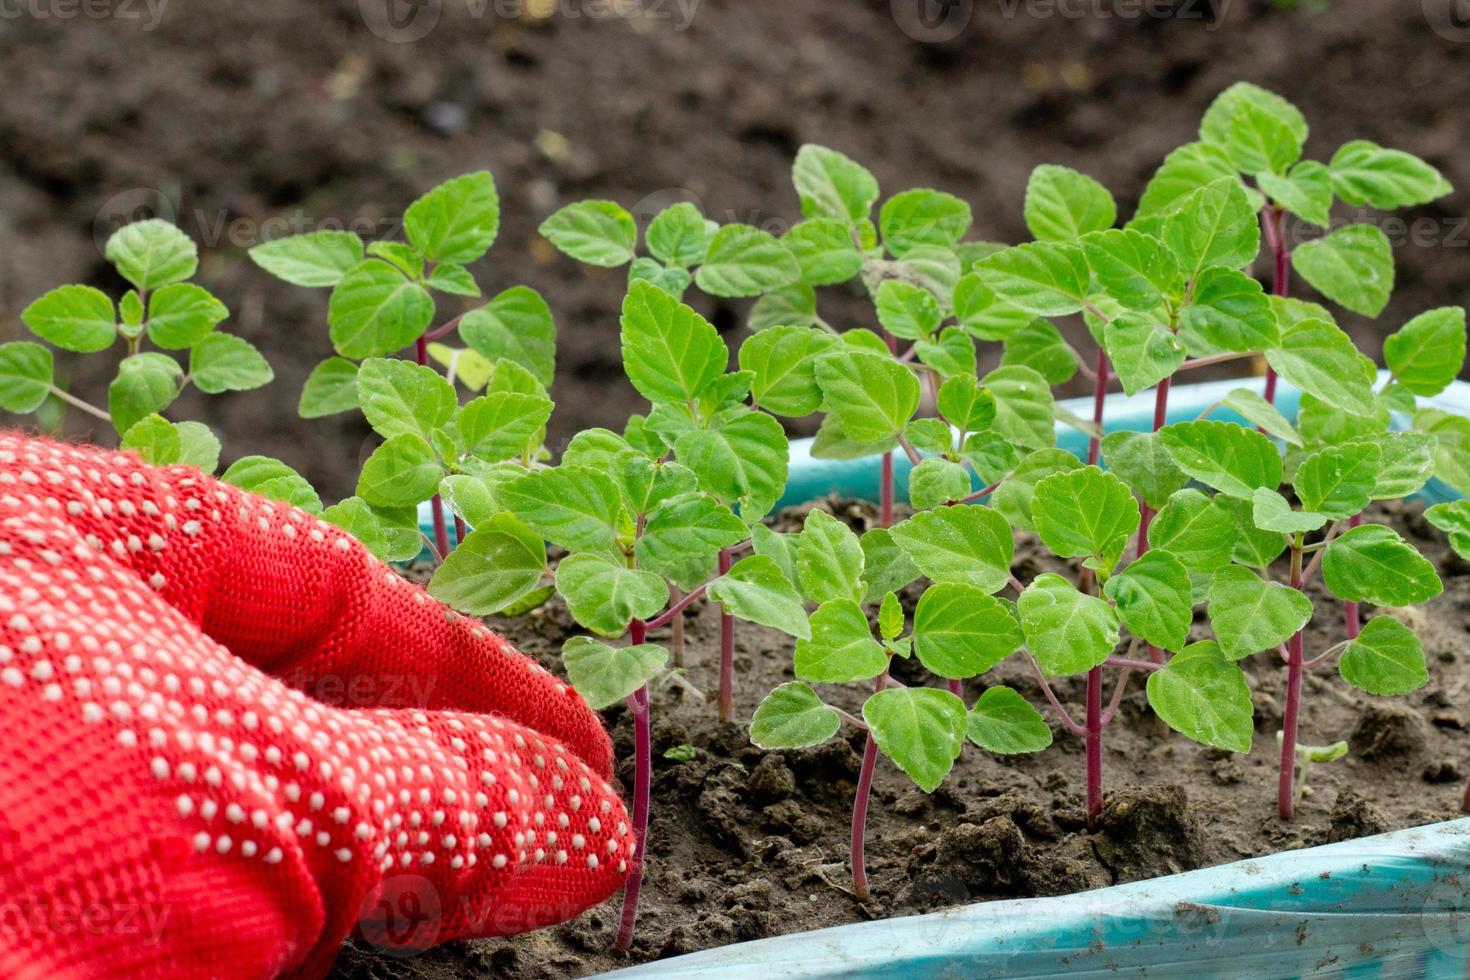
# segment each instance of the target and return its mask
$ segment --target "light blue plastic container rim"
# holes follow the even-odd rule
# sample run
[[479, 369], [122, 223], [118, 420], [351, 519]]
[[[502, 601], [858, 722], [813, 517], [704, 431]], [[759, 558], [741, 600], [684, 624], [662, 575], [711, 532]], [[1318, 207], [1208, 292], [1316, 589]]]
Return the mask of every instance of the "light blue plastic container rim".
[[[745, 980], [749, 978], [868, 978], [1089, 977], [1470, 977], [1470, 819], [1462, 819], [1066, 896], [978, 903], [927, 915], [878, 920], [727, 946], [606, 974], [621, 980]], [[830, 496], [874, 500], [879, 493], [878, 457], [846, 461], [814, 459], [810, 439], [793, 440], [787, 490], [778, 506], [791, 506]], [[1169, 422], [1194, 419], [1237, 387], [1262, 392], [1263, 378], [1248, 378], [1175, 387], [1170, 395]], [[1148, 431], [1153, 424], [1153, 391], [1134, 396], [1110, 395], [1105, 408], [1106, 431]], [[1470, 417], [1470, 384], [1458, 381], [1429, 404]], [[1084, 457], [1089, 438], [1073, 427], [1057, 423], [1058, 446]], [[1296, 415], [1300, 394], [1282, 383], [1275, 404], [1289, 420]], [[1459, 494], [1435, 479], [1417, 496], [1434, 502], [1458, 499]], [[895, 490], [906, 500], [909, 461], [895, 454]], [[1092, 414], [1092, 398], [1062, 400], [1061, 406], [1084, 419]], [[1244, 423], [1240, 416], [1220, 407], [1210, 417]], [[419, 516], [426, 531], [431, 527], [427, 505]]]

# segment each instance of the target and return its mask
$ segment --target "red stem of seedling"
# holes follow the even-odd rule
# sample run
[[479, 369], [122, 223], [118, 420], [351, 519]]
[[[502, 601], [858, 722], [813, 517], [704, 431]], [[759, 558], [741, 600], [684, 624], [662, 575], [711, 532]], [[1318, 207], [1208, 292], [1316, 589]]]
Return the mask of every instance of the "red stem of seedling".
[[[734, 672], [733, 660], [734, 644], [734, 620], [732, 615], [722, 610], [720, 622], [720, 649], [718, 706], [719, 716], [722, 721], [730, 721], [733, 717], [733, 694]], [[720, 549], [718, 556], [718, 574], [723, 575], [729, 572], [732, 565], [732, 557], [729, 549]]]
[[[1288, 679], [1283, 721], [1278, 784], [1278, 809], [1280, 818], [1286, 822], [1294, 817], [1296, 753], [1303, 671], [1303, 633], [1299, 631], [1288, 641], [1287, 652]], [[1300, 589], [1303, 581], [1300, 549], [1293, 544], [1291, 562], [1291, 587]]]
[[[1290, 253], [1286, 246], [1283, 232], [1284, 212], [1282, 208], [1273, 206], [1267, 209], [1264, 224], [1265, 236], [1273, 254], [1273, 294], [1283, 298], [1287, 297], [1289, 290], [1289, 261]], [[1268, 403], [1274, 404], [1277, 386], [1277, 374], [1268, 364], [1263, 396]]]
[[[1153, 420], [1153, 431], [1157, 433], [1167, 422], [1168, 401], [1171, 387], [1171, 378], [1164, 378], [1156, 388], [1156, 396]], [[1140, 558], [1150, 549], [1147, 534], [1154, 512], [1147, 503], [1140, 501], [1140, 522], [1137, 539], [1136, 556]], [[1163, 651], [1151, 644], [1148, 648], [1150, 660], [1156, 664], [1161, 664], [1165, 661]]]
[[[447, 528], [442, 501], [440, 497], [436, 492], [431, 501], [431, 508], [435, 543], [441, 559], [449, 554], [449, 542]], [[427, 335], [422, 335], [417, 339], [415, 347], [417, 363], [422, 366], [428, 366], [428, 355], [427, 346], [429, 341]]]
[[877, 759], [877, 746], [870, 732], [866, 737], [858, 783], [854, 799], [850, 847], [850, 860], [852, 875], [853, 893], [860, 900], [867, 900], [870, 894], [865, 867], [865, 826], [872, 782]]
[[1085, 752], [1086, 756], [1086, 823], [1089, 831], [1097, 831], [1103, 805], [1102, 772], [1102, 741], [1103, 719], [1102, 690], [1102, 667], [1095, 667], [1087, 673], [1086, 684]]
[[[1345, 601], [1343, 605], [1346, 638], [1352, 640], [1358, 637], [1361, 629], [1360, 610], [1358, 602], [1354, 601]], [[1362, 514], [1352, 516], [1348, 523], [1349, 528], [1354, 528], [1360, 526], [1362, 522]]]
[[1093, 422], [1098, 431], [1089, 438], [1088, 459], [1089, 465], [1097, 465], [1100, 455], [1101, 430], [1104, 416], [1104, 408], [1108, 386], [1110, 367], [1106, 351], [1100, 346], [1098, 351], [1094, 397], [1094, 407]]
[[[626, 950], [631, 942], [637, 917], [646, 850], [651, 780], [651, 736], [649, 690], [646, 684], [626, 699], [634, 720], [635, 736], [635, 762], [633, 826], [636, 844], [636, 849], [625, 889], [619, 930], [616, 942], [617, 948]], [[630, 641], [634, 644], [644, 643], [647, 628], [641, 621], [634, 619], [629, 626]]]

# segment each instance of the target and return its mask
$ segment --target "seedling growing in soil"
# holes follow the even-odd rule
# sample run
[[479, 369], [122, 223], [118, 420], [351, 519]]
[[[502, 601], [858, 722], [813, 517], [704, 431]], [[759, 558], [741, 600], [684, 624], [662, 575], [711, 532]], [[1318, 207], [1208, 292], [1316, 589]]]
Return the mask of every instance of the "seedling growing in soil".
[[[1333, 762], [1347, 755], [1349, 748], [1348, 742], [1340, 741], [1327, 746], [1314, 746], [1298, 744], [1296, 748], [1297, 757], [1295, 802], [1299, 806], [1302, 800], [1311, 793], [1307, 780], [1311, 764], [1321, 764]], [[1277, 745], [1282, 745], [1284, 741], [1284, 732], [1277, 731]]]
[[[196, 421], [170, 422], [162, 416], [190, 384], [207, 395], [255, 389], [272, 381], [273, 372], [261, 353], [247, 341], [216, 329], [230, 314], [222, 302], [191, 280], [198, 266], [196, 245], [181, 230], [165, 221], [150, 219], [123, 226], [107, 241], [104, 254], [131, 287], [118, 303], [97, 288], [76, 284], [59, 286], [24, 308], [20, 318], [36, 337], [63, 351], [84, 355], [111, 354], [121, 341], [123, 351], [103, 409], [64, 389], [58, 382], [52, 350], [29, 340], [0, 345], [0, 407], [14, 412], [47, 416], [54, 422], [57, 408], [69, 407], [113, 425], [123, 448], [135, 450], [147, 461], [160, 464], [186, 463], [211, 473], [217, 468], [221, 450], [219, 440], [205, 424]], [[187, 352], [186, 365], [178, 359]]]
[[[463, 495], [455, 514], [458, 540], [466, 537], [467, 510], [484, 511], [484, 494], [473, 480], [494, 479], [507, 460], [536, 458], [552, 406], [545, 393], [554, 371], [555, 328], [549, 308], [536, 291], [518, 285], [431, 328], [436, 314], [435, 294], [478, 299], [482, 293], [468, 266], [482, 257], [497, 238], [501, 211], [492, 174], [482, 171], [448, 180], [412, 203], [402, 216], [407, 242], [377, 241], [366, 244], [352, 231], [320, 231], [278, 239], [251, 248], [250, 256], [263, 269], [294, 285], [331, 289], [326, 317], [336, 355], [315, 367], [301, 394], [300, 415], [312, 418], [360, 409], [384, 441], [364, 464], [355, 496], [328, 510], [326, 516], [356, 534], [383, 559], [411, 558], [420, 551], [417, 505], [431, 500], [434, 528], [432, 545], [441, 558], [451, 545], [442, 500]], [[411, 348], [416, 366], [383, 360]], [[437, 342], [457, 332], [465, 348], [452, 348]], [[461, 407], [458, 386], [478, 396]], [[431, 363], [443, 365], [445, 377]]]

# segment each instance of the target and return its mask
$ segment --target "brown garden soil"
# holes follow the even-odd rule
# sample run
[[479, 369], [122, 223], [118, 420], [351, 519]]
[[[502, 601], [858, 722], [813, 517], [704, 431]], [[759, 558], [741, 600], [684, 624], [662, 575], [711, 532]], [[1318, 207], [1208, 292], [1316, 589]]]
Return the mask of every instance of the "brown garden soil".
[[[336, 977], [578, 978], [652, 959], [802, 930], [928, 911], [964, 902], [1064, 894], [1459, 817], [1459, 801], [1470, 762], [1470, 564], [1454, 556], [1415, 504], [1393, 504], [1371, 510], [1367, 517], [1400, 528], [1440, 569], [1445, 593], [1417, 611], [1364, 610], [1365, 615], [1403, 615], [1423, 639], [1431, 681], [1412, 695], [1393, 699], [1364, 696], [1324, 664], [1305, 679], [1301, 738], [1308, 744], [1351, 743], [1345, 759], [1311, 768], [1309, 790], [1292, 824], [1275, 817], [1276, 744], [1286, 672], [1279, 658], [1263, 653], [1242, 662], [1255, 692], [1255, 746], [1244, 757], [1199, 745], [1160, 727], [1135, 676], [1105, 739], [1106, 800], [1101, 829], [1090, 835], [1084, 828], [1083, 741], [1061, 730], [1022, 659], [1014, 656], [965, 689], [970, 704], [990, 685], [1009, 684], [1043, 709], [1056, 733], [1054, 745], [1040, 754], [1002, 758], [969, 746], [942, 787], [927, 796], [881, 756], [874, 784], [867, 852], [873, 898], [861, 903], [849, 893], [848, 832], [863, 735], [849, 727], [821, 748], [769, 753], [750, 745], [743, 724], [718, 722], [714, 707], [680, 683], [661, 686], [653, 692], [653, 815], [639, 926], [630, 956], [611, 951], [619, 908], [617, 898], [567, 924], [520, 937], [450, 944], [406, 962], [347, 944]], [[738, 623], [736, 646], [736, 716], [747, 720], [764, 694], [792, 677], [790, 639], [772, 631]], [[557, 671], [562, 642], [578, 631], [559, 599], [520, 620], [490, 622], [526, 652]], [[693, 688], [712, 688], [716, 678], [718, 610], [702, 602], [690, 613], [686, 676]], [[1342, 639], [1341, 609], [1317, 581], [1309, 590], [1318, 611], [1304, 641], [1308, 658]], [[1041, 553], [1033, 537], [1021, 534], [1014, 569], [1023, 582], [1046, 570], [1075, 576], [1077, 569]], [[626, 710], [608, 710], [624, 787], [632, 783], [632, 725]], [[870, 505], [823, 502], [860, 532], [874, 522]], [[1062, 702], [1080, 718], [1083, 686], [1080, 676], [1057, 684]], [[823, 688], [830, 702], [857, 713], [864, 694], [855, 688]], [[938, 684], [915, 663], [895, 661], [895, 675], [908, 684]], [[777, 527], [797, 529], [805, 510], [777, 514]], [[909, 614], [922, 587], [915, 585], [903, 597]], [[1205, 638], [1209, 626], [1199, 621], [1192, 639]]]
[[[1172, 17], [1113, 14], [1170, 5], [1074, 1], [1064, 16], [1050, 0], [956, 0], [970, 24], [944, 43], [922, 43], [900, 28], [894, 14], [930, 0], [702, 0], [684, 31], [671, 0], [443, 0], [439, 25], [418, 43], [389, 43], [367, 30], [362, 13], [399, 0], [319, 0], [311, 3], [166, 0], [155, 30], [144, 2], [112, 2], [119, 16], [7, 16], [0, 28], [0, 61], [11, 84], [0, 104], [0, 342], [22, 335], [18, 311], [53, 285], [80, 280], [120, 293], [123, 285], [100, 256], [99, 240], [122, 219], [155, 211], [175, 218], [203, 247], [200, 279], [234, 310], [233, 328], [262, 347], [278, 372], [272, 388], [218, 399], [187, 396], [179, 411], [223, 431], [227, 461], [249, 453], [274, 453], [305, 472], [330, 500], [349, 494], [370, 434], [355, 415], [303, 423], [294, 410], [305, 374], [328, 353], [324, 293], [278, 284], [248, 262], [243, 249], [271, 235], [357, 221], [390, 238], [404, 205], [437, 181], [476, 168], [492, 169], [504, 198], [501, 241], [474, 269], [490, 294], [520, 282], [543, 291], [557, 316], [561, 339], [552, 448], [587, 426], [611, 424], [644, 407], [620, 375], [616, 322], [624, 272], [586, 268], [555, 254], [534, 230], [555, 207], [583, 197], [613, 197], [640, 214], [679, 198], [697, 200], [711, 217], [781, 230], [799, 216], [788, 169], [800, 143], [824, 142], [870, 165], [886, 191], [934, 185], [972, 202], [977, 239], [1022, 241], [1021, 200], [1029, 171], [1043, 161], [1076, 165], [1113, 187], [1126, 214], [1167, 150], [1192, 138], [1203, 108], [1228, 83], [1246, 78], [1291, 96], [1313, 123], [1309, 153], [1325, 159], [1344, 141], [1362, 136], [1419, 153], [1444, 170], [1459, 190], [1446, 200], [1402, 215], [1418, 233], [1393, 224], [1400, 289], [1379, 321], [1344, 314], [1344, 324], [1376, 355], [1382, 334], [1422, 309], [1465, 301], [1470, 272], [1470, 153], [1470, 47], [1432, 32], [1423, 11], [1450, 7], [1454, 0], [1176, 0]], [[872, 323], [870, 304], [851, 292], [827, 290], [823, 314], [841, 327]], [[75, 392], [100, 402], [114, 366], [105, 355], [95, 367], [61, 360]], [[736, 347], [749, 303], [693, 299]], [[612, 9], [646, 9], [648, 17], [606, 17]], [[88, 420], [70, 418], [67, 431], [86, 436]], [[444, 319], [461, 308], [443, 300]]]

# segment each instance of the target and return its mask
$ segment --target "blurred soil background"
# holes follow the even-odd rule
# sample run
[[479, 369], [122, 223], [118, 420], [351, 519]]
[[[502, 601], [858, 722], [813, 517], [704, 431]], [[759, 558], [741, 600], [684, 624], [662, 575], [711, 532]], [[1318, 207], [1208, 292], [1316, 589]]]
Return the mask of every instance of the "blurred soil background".
[[[1028, 172], [1043, 161], [1073, 165], [1108, 184], [1126, 216], [1166, 151], [1192, 138], [1203, 108], [1231, 81], [1249, 79], [1294, 99], [1313, 125], [1308, 155], [1326, 160], [1341, 143], [1360, 136], [1417, 153], [1441, 168], [1458, 189], [1449, 199], [1396, 216], [1336, 213], [1338, 221], [1374, 220], [1395, 240], [1399, 287], [1389, 308], [1376, 322], [1344, 313], [1341, 320], [1376, 356], [1381, 336], [1427, 307], [1465, 302], [1470, 291], [1470, 12], [1460, 0], [546, 0], [326, 0], [305, 4], [269, 0], [25, 0], [0, 14], [0, 66], [8, 83], [0, 107], [0, 341], [24, 336], [18, 311], [54, 284], [85, 281], [119, 296], [124, 286], [100, 256], [102, 240], [124, 220], [154, 214], [172, 218], [202, 245], [200, 280], [232, 308], [234, 329], [262, 347], [278, 373], [270, 388], [208, 400], [186, 397], [175, 417], [203, 417], [225, 437], [226, 462], [252, 452], [275, 453], [302, 470], [330, 500], [347, 494], [371, 443], [359, 419], [298, 420], [295, 406], [305, 374], [329, 352], [325, 293], [277, 283], [246, 259], [247, 247], [280, 234], [342, 226], [393, 238], [404, 206], [439, 180], [473, 169], [492, 169], [503, 200], [501, 239], [474, 270], [488, 295], [524, 282], [547, 296], [561, 332], [552, 448], [585, 426], [612, 424], [643, 406], [620, 375], [616, 326], [625, 272], [588, 269], [558, 255], [535, 231], [551, 210], [581, 197], [612, 197], [646, 218], [667, 202], [693, 199], [713, 218], [783, 230], [800, 216], [788, 169], [802, 142], [826, 143], [867, 164], [888, 193], [931, 185], [968, 199], [977, 219], [969, 237], [1015, 243], [1027, 237], [1020, 210]], [[110, 355], [93, 355], [91, 367], [60, 359], [73, 391], [100, 403], [115, 365]], [[745, 301], [714, 301], [689, 293], [735, 348], [744, 332]], [[863, 297], [827, 290], [822, 312], [841, 327], [871, 323]], [[65, 431], [110, 442], [112, 434], [83, 417], [65, 419]], [[467, 307], [445, 296], [438, 321]]]

